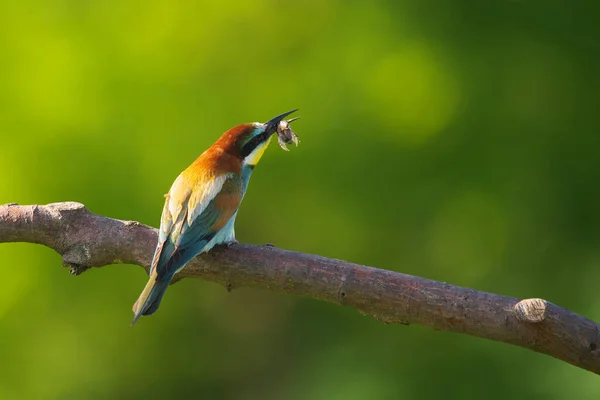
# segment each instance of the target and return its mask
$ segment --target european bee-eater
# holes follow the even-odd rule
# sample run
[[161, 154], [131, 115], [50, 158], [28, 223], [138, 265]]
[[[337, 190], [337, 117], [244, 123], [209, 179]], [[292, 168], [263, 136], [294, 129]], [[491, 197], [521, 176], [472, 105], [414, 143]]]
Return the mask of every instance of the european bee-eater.
[[283, 119], [295, 111], [294, 110], [278, 116], [265, 123], [249, 123], [236, 126], [228, 130], [208, 149], [177, 177], [167, 195], [162, 214], [158, 241], [151, 266], [149, 281], [133, 307], [134, 316], [132, 325], [143, 315], [150, 315], [157, 311], [164, 293], [176, 273], [198, 254], [211, 250], [215, 245], [235, 243], [234, 224], [238, 209], [246, 191], [252, 171], [261, 158], [269, 144], [273, 134], [277, 132], [280, 146], [285, 149], [285, 142], [293, 141], [297, 144], [297, 138], [289, 128], [289, 121]]

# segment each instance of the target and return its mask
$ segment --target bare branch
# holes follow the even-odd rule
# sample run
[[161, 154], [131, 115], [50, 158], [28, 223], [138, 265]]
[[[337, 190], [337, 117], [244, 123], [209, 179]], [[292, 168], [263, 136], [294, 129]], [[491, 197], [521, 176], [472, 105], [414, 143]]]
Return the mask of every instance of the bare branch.
[[[541, 299], [522, 300], [450, 285], [445, 283], [322, 257], [283, 250], [268, 246], [254, 246], [237, 244], [228, 249], [218, 248], [192, 261], [182, 272], [181, 276], [196, 277], [220, 283], [227, 288], [249, 286], [314, 298], [354, 308], [385, 323], [420, 324], [440, 330], [462, 333], [516, 345], [549, 355], [600, 375], [600, 326], [592, 321]], [[148, 269], [157, 239], [155, 229], [136, 222], [116, 220], [90, 213], [81, 203], [66, 202], [39, 206], [0, 205], [0, 242], [29, 242], [45, 245], [58, 252], [74, 274], [79, 274], [88, 268], [120, 263], [138, 264]]]

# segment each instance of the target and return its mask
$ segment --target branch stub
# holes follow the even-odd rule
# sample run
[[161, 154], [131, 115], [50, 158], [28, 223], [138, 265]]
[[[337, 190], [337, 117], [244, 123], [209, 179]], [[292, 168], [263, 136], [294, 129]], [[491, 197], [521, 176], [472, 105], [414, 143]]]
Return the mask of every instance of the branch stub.
[[547, 303], [544, 299], [538, 298], [533, 298], [531, 299], [524, 299], [517, 303], [514, 307], [514, 311], [517, 319], [522, 322], [533, 323], [537, 323], [541, 322], [545, 319], [547, 310]]

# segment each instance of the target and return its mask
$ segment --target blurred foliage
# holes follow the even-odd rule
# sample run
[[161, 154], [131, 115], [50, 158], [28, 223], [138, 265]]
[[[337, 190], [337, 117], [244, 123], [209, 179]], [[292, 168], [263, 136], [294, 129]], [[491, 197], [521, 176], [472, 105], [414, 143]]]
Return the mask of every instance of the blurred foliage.
[[[163, 197], [175, 177], [226, 129], [241, 122], [263, 121], [297, 106], [303, 119], [294, 125], [303, 143], [288, 154], [272, 146], [254, 175], [237, 222], [238, 240], [248, 243], [274, 242], [279, 247], [334, 257], [516, 297], [541, 297], [600, 321], [600, 175], [599, 96], [600, 46], [599, 3], [590, 1], [416, 1], [194, 1], [4, 0], [0, 5], [0, 202], [43, 203], [71, 200], [82, 202], [96, 213], [158, 226]], [[353, 310], [311, 300], [247, 289], [227, 293], [221, 287], [198, 280], [185, 280], [170, 289], [159, 312], [130, 329], [131, 307], [146, 281], [141, 267], [109, 266], [73, 279], [60, 266], [60, 257], [48, 249], [28, 244], [0, 245], [3, 278], [0, 284], [0, 399], [39, 399], [202, 398], [213, 399], [599, 399], [600, 382], [596, 376], [549, 357], [510, 346], [415, 326], [386, 326]]]

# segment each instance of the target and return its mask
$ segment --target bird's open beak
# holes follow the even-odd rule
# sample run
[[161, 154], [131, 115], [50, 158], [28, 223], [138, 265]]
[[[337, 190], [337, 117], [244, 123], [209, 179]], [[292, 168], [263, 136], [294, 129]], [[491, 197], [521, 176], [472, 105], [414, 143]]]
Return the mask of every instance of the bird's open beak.
[[294, 110], [289, 111], [278, 116], [264, 123], [265, 127], [265, 132], [270, 135], [271, 134], [275, 133], [280, 122], [281, 121], [287, 116], [297, 111], [298, 111], [298, 109], [294, 109]]

